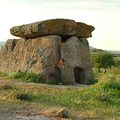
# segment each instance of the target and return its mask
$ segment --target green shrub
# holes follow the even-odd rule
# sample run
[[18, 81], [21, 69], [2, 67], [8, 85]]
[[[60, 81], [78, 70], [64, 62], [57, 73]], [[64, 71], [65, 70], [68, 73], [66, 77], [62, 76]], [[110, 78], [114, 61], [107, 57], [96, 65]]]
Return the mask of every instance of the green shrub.
[[[100, 82], [99, 83], [94, 85], [91, 89], [93, 89], [94, 92], [95, 90], [94, 98], [99, 101], [102, 102], [106, 102], [104, 103], [112, 105], [116, 105], [120, 104], [120, 81], [116, 80], [109, 80]], [[94, 93], [93, 91], [92, 95]]]
[[51, 84], [52, 85], [57, 84], [57, 81], [55, 80], [51, 80], [43, 78], [43, 76], [39, 74], [31, 73], [19, 71], [15, 73], [12, 77], [16, 79], [18, 79], [29, 82], [42, 83]]
[[41, 75], [33, 73], [30, 73], [19, 71], [17, 72], [13, 75], [13, 78], [18, 79], [20, 79], [24, 81], [33, 82], [40, 83], [44, 83], [45, 81]]
[[26, 73], [26, 75], [24, 79], [26, 80], [24, 81], [33, 82], [40, 83], [44, 83], [45, 81], [45, 80], [41, 75], [33, 73]]
[[105, 71], [104, 71], [105, 73], [107, 68], [111, 68], [114, 64], [113, 54], [112, 54], [108, 52], [104, 52], [106, 51], [102, 52], [104, 51], [100, 52], [96, 54], [91, 55], [91, 57], [92, 65], [98, 69], [98, 72], [102, 71], [101, 70], [102, 67]]
[[107, 90], [107, 91], [111, 89], [114, 90], [120, 91], [120, 81], [116, 80], [108, 80], [110, 81], [105, 84], [104, 85], [104, 89]]
[[26, 72], [23, 72], [19, 70], [19, 71], [13, 74], [13, 77], [16, 79], [21, 79], [25, 78], [26, 74]]

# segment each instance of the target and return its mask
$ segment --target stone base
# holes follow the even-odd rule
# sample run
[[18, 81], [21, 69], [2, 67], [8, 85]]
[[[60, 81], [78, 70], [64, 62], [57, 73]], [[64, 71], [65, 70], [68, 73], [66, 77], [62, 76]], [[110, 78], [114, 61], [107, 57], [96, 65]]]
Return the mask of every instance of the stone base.
[[11, 73], [14, 72], [21, 70], [22, 71], [26, 71], [32, 73], [42, 74], [45, 78], [51, 80], [55, 80], [58, 82], [64, 81], [68, 81], [70, 83], [89, 84], [94, 79], [91, 67], [90, 60], [89, 46], [86, 38], [71, 37], [69, 38], [66, 37], [66, 39], [56, 35], [48, 35], [50, 36], [45, 36], [41, 37], [26, 39], [25, 38], [8, 40], [4, 46], [2, 48], [0, 54], [0, 71]]

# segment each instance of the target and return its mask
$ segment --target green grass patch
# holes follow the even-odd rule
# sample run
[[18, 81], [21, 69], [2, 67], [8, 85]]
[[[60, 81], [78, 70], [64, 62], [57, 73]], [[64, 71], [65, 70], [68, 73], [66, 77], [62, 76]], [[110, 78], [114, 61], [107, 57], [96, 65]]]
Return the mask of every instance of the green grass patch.
[[[11, 101], [15, 102], [17, 101], [21, 101], [22, 103], [27, 102], [28, 102], [28, 104], [34, 103], [35, 105], [39, 104], [40, 105], [51, 107], [65, 107], [72, 111], [76, 112], [77, 110], [78, 114], [78, 116], [83, 119], [111, 119], [115, 118], [116, 119], [120, 119], [120, 70], [117, 68], [107, 69], [107, 73], [97, 73], [94, 69], [96, 77], [96, 79], [99, 81], [93, 85], [89, 85], [88, 87], [70, 87], [72, 86], [66, 87], [45, 85], [39, 84], [41, 85], [29, 84], [27, 86], [27, 83], [22, 85], [23, 84], [14, 86], [14, 84], [7, 84], [3, 86], [1, 86], [0, 93], [0, 100], [4, 102], [7, 101], [7, 102]], [[19, 72], [13, 75], [14, 79], [21, 79], [24, 81], [30, 81], [34, 82], [34, 78], [41, 82], [42, 80], [37, 76], [36, 78], [36, 75], [23, 72], [19, 71]], [[47, 81], [48, 83], [52, 81]]]
[[23, 81], [30, 82], [42, 83], [46, 82], [45, 81], [41, 75], [38, 75], [34, 73], [31, 73], [19, 71], [15, 73], [11, 76], [15, 79], [19, 79]]
[[[20, 70], [14, 73], [8, 74], [4, 74], [6, 73], [1, 72], [0, 77], [2, 77], [6, 79], [13, 79], [19, 81], [30, 82], [39, 83], [43, 83], [51, 85], [55, 85], [59, 84], [59, 81], [55, 80], [56, 79], [53, 80], [44, 78], [41, 74], [32, 73], [26, 72], [24, 72]], [[62, 81], [61, 83], [64, 85], [72, 85], [75, 83], [68, 81]]]
[[6, 74], [1, 72], [0, 77], [3, 77], [5, 79], [13, 79], [17, 81], [31, 82], [38, 83], [43, 83], [47, 84], [54, 85], [58, 84], [56, 80], [45, 79], [42, 75], [34, 73], [25, 72], [18, 70], [20, 71], [14, 72], [16, 73]]
[[[120, 103], [120, 94], [119, 96], [120, 90], [120, 82], [116, 81], [111, 81], [112, 80], [105, 82], [106, 83], [101, 82], [94, 85], [89, 88], [87, 88], [81, 91], [82, 90], [66, 90], [55, 92], [44, 92], [44, 91], [37, 94], [37, 98], [36, 99], [40, 102], [47, 103], [53, 105], [59, 105], [63, 106], [68, 107], [79, 110], [82, 108], [83, 109], [87, 109], [98, 106], [102, 104], [106, 106], [106, 105], [111, 104], [109, 105], [114, 105], [118, 106]], [[117, 99], [117, 103], [116, 101]]]
[[107, 116], [110, 118], [115, 118], [113, 117], [119, 118], [120, 114], [120, 81], [118, 80], [109, 80], [105, 81], [100, 81], [97, 83], [88, 87], [80, 88], [63, 87], [63, 88], [55, 86], [43, 85], [38, 86], [36, 85], [26, 85], [16, 86], [17, 89], [7, 89], [9, 90], [0, 89], [1, 94], [0, 95], [1, 100], [8, 101], [27, 101], [31, 103], [48, 106], [61, 107], [65, 107], [73, 111], [78, 111], [81, 113], [83, 113], [82, 118], [83, 116], [85, 117], [89, 116], [94, 113], [95, 114], [92, 118], [96, 116], [98, 118], [103, 118]]

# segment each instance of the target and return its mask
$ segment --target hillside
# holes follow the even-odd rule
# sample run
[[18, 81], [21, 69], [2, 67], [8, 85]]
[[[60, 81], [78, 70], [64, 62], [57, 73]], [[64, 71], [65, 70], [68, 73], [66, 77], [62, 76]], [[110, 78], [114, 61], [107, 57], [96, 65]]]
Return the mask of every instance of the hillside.
[[103, 51], [105, 50], [99, 49], [91, 46], [89, 48], [91, 53], [92, 52], [98, 52]]
[[99, 49], [91, 46], [89, 47], [90, 49], [91, 54], [92, 53], [97, 52], [106, 51], [111, 53], [115, 55], [120, 55], [120, 51], [111, 50], [107, 50]]

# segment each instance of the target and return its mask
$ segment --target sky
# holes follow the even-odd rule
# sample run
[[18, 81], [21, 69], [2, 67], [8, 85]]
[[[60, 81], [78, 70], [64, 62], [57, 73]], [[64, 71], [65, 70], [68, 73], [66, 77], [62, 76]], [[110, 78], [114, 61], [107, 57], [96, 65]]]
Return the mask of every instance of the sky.
[[90, 39], [89, 37], [88, 40], [90, 45], [96, 48], [108, 50], [119, 50], [120, 52], [120, 0], [0, 0], [0, 41], [5, 41], [8, 39], [15, 38], [14, 36], [10, 35], [10, 28], [17, 25], [21, 25], [23, 24], [30, 23], [43, 20], [55, 18], [63, 18], [72, 19], [78, 22], [83, 22], [87, 24], [92, 25], [96, 28], [95, 29], [92, 34], [93, 35]]

